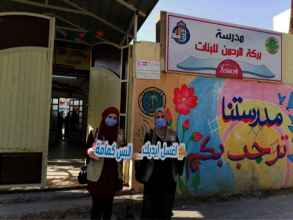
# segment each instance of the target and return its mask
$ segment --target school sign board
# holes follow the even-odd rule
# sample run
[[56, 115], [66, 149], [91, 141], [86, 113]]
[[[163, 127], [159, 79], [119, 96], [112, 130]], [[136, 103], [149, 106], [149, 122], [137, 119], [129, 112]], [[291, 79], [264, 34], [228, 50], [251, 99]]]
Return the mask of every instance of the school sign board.
[[205, 75], [219, 77], [271, 81], [278, 82], [282, 82], [282, 34], [274, 32], [240, 26], [201, 19], [171, 13], [167, 13], [166, 40], [166, 72], [174, 72], [198, 75]]
[[73, 43], [69, 42], [55, 41], [54, 49], [53, 64], [53, 75], [65, 76], [76, 77], [89, 77], [90, 65], [91, 47], [83, 44]]

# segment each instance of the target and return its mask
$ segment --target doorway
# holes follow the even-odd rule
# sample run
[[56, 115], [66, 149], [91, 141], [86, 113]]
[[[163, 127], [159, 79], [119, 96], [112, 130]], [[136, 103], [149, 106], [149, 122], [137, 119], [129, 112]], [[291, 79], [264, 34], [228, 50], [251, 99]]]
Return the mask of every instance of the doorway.
[[49, 144], [54, 145], [61, 141], [65, 141], [71, 144], [82, 144], [82, 133], [84, 129], [83, 126], [83, 116], [84, 116], [83, 112], [84, 108], [83, 109], [84, 99], [68, 98], [63, 98], [51, 98], [50, 121], [50, 125]]
[[[86, 140], [86, 135], [93, 129], [99, 126], [101, 119], [103, 110], [109, 106], [113, 106], [120, 110], [120, 120], [119, 127], [125, 131], [125, 135], [126, 141], [129, 141], [130, 133], [127, 129], [128, 125], [128, 111], [128, 81], [130, 76], [129, 71], [130, 61], [130, 48], [121, 48], [108, 44], [98, 44], [92, 47], [92, 58], [90, 74], [88, 79], [81, 77], [55, 76], [55, 81], [53, 76], [52, 88], [51, 123], [55, 125], [50, 127], [50, 131], [52, 134], [52, 143], [49, 147], [48, 174], [48, 185], [61, 186], [80, 186], [77, 182], [77, 176], [80, 169], [84, 164], [84, 159], [83, 150]], [[123, 179], [125, 185], [128, 185], [129, 179], [129, 161], [124, 163], [123, 170], [124, 174]], [[58, 118], [64, 118], [64, 111], [66, 112], [66, 117], [68, 126], [64, 125], [58, 127]], [[63, 102], [67, 106], [62, 106]], [[65, 110], [69, 107], [69, 111]]]
[[83, 121], [83, 100], [79, 99], [69, 99], [69, 105], [68, 126], [67, 130], [68, 136], [67, 134], [68, 142], [68, 143], [75, 144], [81, 144], [82, 142]]
[[87, 105], [88, 101], [88, 97], [89, 79], [84, 77], [57, 77], [53, 76], [50, 121], [50, 141], [48, 151], [47, 187], [54, 188], [75, 187], [80, 186], [77, 181], [77, 177], [80, 167], [84, 166], [84, 159], [83, 150], [86, 140], [87, 117], [88, 109]]

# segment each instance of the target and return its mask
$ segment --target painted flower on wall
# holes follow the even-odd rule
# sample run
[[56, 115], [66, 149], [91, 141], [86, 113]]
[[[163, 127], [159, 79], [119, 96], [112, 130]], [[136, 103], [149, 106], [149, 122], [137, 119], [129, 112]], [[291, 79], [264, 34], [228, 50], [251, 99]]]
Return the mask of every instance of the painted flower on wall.
[[202, 134], [198, 132], [194, 132], [191, 137], [190, 139], [195, 142], [199, 142], [203, 137], [203, 135]]
[[167, 115], [167, 117], [168, 123], [171, 129], [172, 129], [172, 127], [173, 117], [171, 112], [169, 108], [166, 109]]
[[183, 132], [185, 133], [189, 128], [189, 120], [186, 120], [182, 125]]
[[194, 108], [198, 105], [197, 104], [198, 97], [194, 95], [195, 91], [194, 88], [188, 88], [186, 84], [183, 84], [181, 88], [182, 89], [176, 88], [174, 91], [174, 96], [173, 103], [175, 104], [175, 108], [176, 112], [180, 114], [187, 115], [190, 113], [190, 109], [193, 108]]
[[[179, 132], [179, 129], [182, 129], [182, 135], [178, 138], [180, 139], [180, 143], [184, 143], [185, 141], [185, 135], [190, 128], [190, 123], [189, 119], [185, 120], [180, 127], [180, 120], [179, 120], [182, 115], [186, 116], [190, 114], [190, 109], [195, 108], [197, 105], [198, 98], [195, 94], [195, 89], [193, 88], [188, 88], [187, 84], [182, 84], [181, 88], [175, 88], [174, 91], [174, 95], [173, 102], [175, 105], [175, 110], [178, 114], [177, 119], [177, 132]], [[179, 176], [178, 179], [179, 188], [183, 190], [184, 189], [188, 189], [188, 185], [187, 180], [181, 179]], [[200, 140], [201, 138], [199, 134], [194, 132], [188, 140], [188, 142], [186, 146], [186, 151], [188, 151], [188, 146], [191, 140], [192, 141], [196, 139], [196, 140]], [[200, 182], [200, 177], [199, 170], [192, 180], [192, 184], [195, 185], [197, 184], [197, 188]], [[189, 168], [189, 164], [186, 164], [187, 160], [186, 159], [185, 166]]]
[[198, 132], [193, 132], [195, 133], [192, 133], [188, 141], [186, 146], [186, 150], [188, 150], [190, 141], [197, 142], [199, 142], [203, 137], [203, 135], [202, 134]]

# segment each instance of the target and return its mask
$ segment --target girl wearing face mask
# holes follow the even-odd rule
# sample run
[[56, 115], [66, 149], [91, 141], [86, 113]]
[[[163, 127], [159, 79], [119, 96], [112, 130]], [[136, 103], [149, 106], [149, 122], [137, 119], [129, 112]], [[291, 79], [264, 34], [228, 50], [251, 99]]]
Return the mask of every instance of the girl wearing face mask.
[[[183, 171], [184, 161], [180, 161], [172, 158], [167, 158], [164, 160], [160, 160], [148, 159], [144, 156], [143, 160], [138, 160], [134, 163], [140, 163], [139, 165], [142, 169], [141, 178], [144, 183], [144, 193], [141, 219], [171, 219], [172, 209], [175, 195], [177, 178], [177, 174], [182, 175]], [[144, 143], [150, 141], [152, 145], [156, 145], [159, 140], [162, 147], [165, 141], [169, 147], [175, 142], [179, 143], [178, 137], [176, 132], [168, 128], [168, 123], [167, 114], [164, 108], [160, 108], [155, 111], [154, 117], [155, 121], [155, 127], [146, 133]]]
[[92, 146], [95, 140], [95, 139], [99, 140], [103, 142], [108, 141], [110, 145], [116, 142], [118, 147], [124, 146], [125, 141], [124, 138], [123, 130], [119, 129], [118, 118], [119, 120], [119, 111], [114, 107], [110, 107], [105, 109], [102, 115], [102, 119], [99, 126], [96, 138], [94, 138], [94, 132], [90, 132], [87, 141], [84, 153], [86, 157], [90, 157], [90, 161], [87, 167], [87, 176], [88, 180], [87, 191], [91, 194], [92, 198], [92, 206], [91, 219], [101, 219], [102, 215], [104, 219], [111, 219], [112, 209], [114, 196], [117, 191], [122, 190], [122, 163], [118, 162], [113, 158], [95, 158], [94, 153]]

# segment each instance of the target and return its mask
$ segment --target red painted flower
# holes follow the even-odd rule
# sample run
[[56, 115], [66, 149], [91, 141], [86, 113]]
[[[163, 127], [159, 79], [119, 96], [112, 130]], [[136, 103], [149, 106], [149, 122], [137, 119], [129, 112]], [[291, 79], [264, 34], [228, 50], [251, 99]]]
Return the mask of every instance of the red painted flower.
[[241, 164], [239, 163], [237, 163], [236, 168], [239, 169], [241, 168]]
[[288, 135], [283, 136], [282, 134], [281, 139], [283, 141], [288, 140]]
[[169, 108], [166, 109], [167, 115], [168, 120], [172, 120], [173, 118], [172, 119], [172, 114], [169, 109]]
[[172, 123], [173, 121], [172, 114], [169, 109], [169, 108], [166, 109], [167, 115], [168, 125], [169, 125], [172, 130]]
[[221, 160], [220, 159], [217, 163], [218, 166], [221, 167], [222, 167], [223, 162], [222, 164]]
[[198, 105], [197, 104], [198, 97], [194, 95], [195, 90], [193, 89], [195, 88], [188, 88], [186, 84], [183, 84], [181, 88], [182, 89], [176, 88], [174, 91], [174, 97], [173, 102], [176, 106], [175, 108], [176, 112], [180, 114], [187, 115], [190, 113], [190, 108], [194, 108]]
[[185, 133], [189, 128], [189, 120], [186, 120], [182, 125], [183, 132]]
[[199, 142], [203, 137], [203, 135], [202, 134], [198, 132], [194, 132], [191, 137], [190, 139], [195, 142]]
[[189, 128], [189, 120], [186, 120], [182, 125], [184, 128], [188, 130]]

